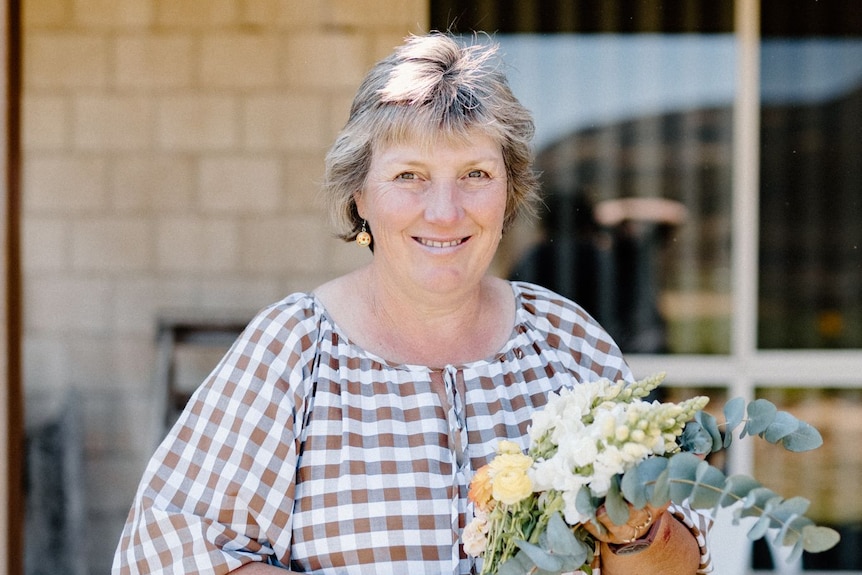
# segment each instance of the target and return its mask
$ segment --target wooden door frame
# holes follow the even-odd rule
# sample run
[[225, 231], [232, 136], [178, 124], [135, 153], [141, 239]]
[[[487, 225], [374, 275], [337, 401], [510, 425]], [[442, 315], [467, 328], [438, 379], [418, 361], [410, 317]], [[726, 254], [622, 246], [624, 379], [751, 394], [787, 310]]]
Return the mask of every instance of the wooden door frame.
[[0, 379], [5, 379], [0, 392], [0, 451], [6, 462], [6, 473], [0, 477], [0, 497], [6, 501], [0, 504], [0, 542], [0, 572], [16, 575], [23, 574], [24, 491], [23, 486], [23, 469], [25, 448], [22, 379], [22, 293], [20, 227], [21, 205], [21, 149], [20, 116], [22, 70], [21, 43], [21, 0], [8, 0], [0, 10], [3, 33], [2, 54], [5, 100], [2, 144], [4, 160], [1, 170], [4, 182], [5, 196], [0, 208], [0, 247], [3, 262], [0, 271], [0, 283], [3, 287], [4, 305], [0, 330]]

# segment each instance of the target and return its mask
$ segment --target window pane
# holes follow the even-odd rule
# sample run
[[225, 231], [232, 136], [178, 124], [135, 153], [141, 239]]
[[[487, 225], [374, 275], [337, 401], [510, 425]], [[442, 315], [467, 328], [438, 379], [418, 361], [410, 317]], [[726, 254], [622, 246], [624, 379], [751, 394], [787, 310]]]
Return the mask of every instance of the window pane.
[[763, 38], [761, 46], [760, 295], [758, 340], [760, 348], [862, 348], [862, 155], [862, 23], [856, 3], [838, 2], [803, 3], [806, 9], [798, 11], [764, 1], [764, 22], [770, 35]]
[[[818, 449], [803, 453], [791, 453], [760, 440], [755, 440], [755, 477], [784, 497], [801, 496], [812, 501], [807, 515], [818, 523], [833, 527], [841, 533], [842, 539], [838, 546], [824, 553], [803, 555], [803, 565], [810, 570], [838, 569], [843, 570], [862, 570], [862, 495], [858, 486], [862, 483], [862, 450], [858, 449], [862, 441], [862, 389], [786, 389], [759, 389], [756, 396], [770, 400], [778, 407], [815, 426], [823, 434], [824, 444]], [[769, 555], [762, 541], [755, 548], [755, 566], [768, 568]]]
[[733, 36], [599, 34], [521, 35], [498, 36], [509, 64], [513, 90], [536, 115], [537, 168], [541, 172], [546, 208], [539, 224], [506, 237], [506, 272], [509, 277], [541, 283], [577, 301], [599, 320], [627, 353], [724, 353], [728, 352], [730, 303], [729, 258], [732, 115], [735, 52]]
[[514, 92], [535, 114], [537, 165], [547, 203], [540, 222], [520, 225], [505, 236], [495, 271], [502, 275], [545, 285], [579, 302], [611, 333], [625, 353], [729, 353], [730, 343], [730, 226], [732, 111], [735, 89], [736, 42], [731, 30], [733, 2], [631, 3], [608, 0], [477, 2], [441, 1], [431, 2], [432, 28], [459, 30], [472, 37], [472, 30], [487, 30], [500, 42]]

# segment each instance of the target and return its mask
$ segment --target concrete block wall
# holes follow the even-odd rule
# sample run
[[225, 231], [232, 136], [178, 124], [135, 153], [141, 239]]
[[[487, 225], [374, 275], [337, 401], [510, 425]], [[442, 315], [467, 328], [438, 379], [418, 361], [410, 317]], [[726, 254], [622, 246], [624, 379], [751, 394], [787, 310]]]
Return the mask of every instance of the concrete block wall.
[[308, 289], [367, 260], [368, 253], [334, 239], [317, 195], [324, 154], [347, 114], [350, 99], [364, 72], [407, 34], [427, 29], [427, 0], [24, 0], [23, 174], [25, 297], [25, 388], [31, 407], [41, 398], [76, 389], [82, 399], [89, 572], [107, 573], [119, 532], [159, 422], [153, 411], [156, 318], [160, 310], [182, 308], [253, 311], [295, 290]]

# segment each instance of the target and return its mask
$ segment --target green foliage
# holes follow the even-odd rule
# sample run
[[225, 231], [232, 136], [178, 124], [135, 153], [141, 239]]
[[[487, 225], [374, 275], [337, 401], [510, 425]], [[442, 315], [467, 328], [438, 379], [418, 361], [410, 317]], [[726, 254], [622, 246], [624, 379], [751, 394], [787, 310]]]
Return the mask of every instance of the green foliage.
[[658, 507], [669, 501], [679, 504], [685, 502], [694, 509], [711, 509], [714, 516], [720, 508], [740, 504], [734, 512], [734, 523], [745, 517], [759, 518], [747, 533], [748, 539], [755, 540], [764, 537], [770, 529], [777, 531], [773, 540], [776, 545], [793, 547], [788, 560], [795, 560], [803, 551], [820, 552], [829, 549], [839, 542], [839, 534], [832, 529], [816, 525], [804, 515], [810, 502], [802, 497], [785, 499], [749, 476], [737, 475], [726, 477], [724, 473], [692, 453], [682, 452], [666, 459], [656, 458], [645, 461], [626, 473], [621, 483], [624, 497], [636, 507], [642, 507], [646, 501]]
[[[574, 571], [592, 559], [592, 549], [586, 542], [576, 537], [574, 533], [565, 522], [558, 511], [550, 517], [547, 530], [542, 533], [539, 546], [523, 541], [518, 541], [517, 545], [523, 552], [508, 562], [503, 564], [498, 571], [498, 575], [522, 575], [535, 566], [537, 575], [552, 574]], [[524, 565], [524, 558], [529, 560], [526, 564], [527, 570], [523, 569]]]
[[755, 436], [793, 452], [801, 452], [818, 448], [823, 442], [821, 434], [809, 424], [784, 411], [780, 411], [768, 400], [758, 399], [745, 406], [743, 398], [736, 398], [726, 403], [724, 410], [725, 421], [723, 430], [715, 418], [704, 412], [699, 412], [693, 421], [688, 423], [679, 440], [681, 451], [667, 459], [655, 458], [644, 461], [627, 472], [621, 483], [624, 497], [636, 507], [643, 507], [647, 501], [658, 507], [668, 500], [677, 503], [687, 502], [694, 509], [712, 509], [714, 514], [722, 507], [741, 504], [734, 512], [734, 523], [745, 517], [758, 517], [746, 536], [752, 540], [762, 538], [771, 530], [777, 531], [773, 541], [776, 545], [792, 547], [789, 560], [795, 560], [803, 551], [818, 552], [831, 548], [839, 542], [839, 535], [834, 530], [816, 525], [804, 515], [811, 502], [801, 497], [785, 499], [749, 476], [737, 475], [729, 477], [696, 455], [705, 455], [731, 446], [737, 429], [739, 438]]
[[705, 412], [700, 412], [696, 415], [695, 420], [688, 423], [680, 439], [681, 450], [699, 454], [707, 454], [731, 446], [735, 430], [742, 424], [738, 437], [759, 436], [770, 443], [780, 445], [789, 451], [800, 452], [811, 450], [821, 446], [823, 442], [821, 434], [811, 425], [798, 419], [788, 412], [779, 411], [774, 404], [765, 399], [758, 399], [750, 403], [746, 409], [743, 398], [735, 398], [727, 403], [724, 409], [725, 421], [723, 434], [719, 424], [714, 417]]

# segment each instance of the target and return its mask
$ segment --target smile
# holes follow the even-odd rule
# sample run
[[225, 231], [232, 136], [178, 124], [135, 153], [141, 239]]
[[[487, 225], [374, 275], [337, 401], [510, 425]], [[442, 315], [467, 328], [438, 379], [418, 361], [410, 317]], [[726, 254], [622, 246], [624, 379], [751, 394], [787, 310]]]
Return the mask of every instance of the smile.
[[439, 248], [443, 248], [454, 247], [459, 245], [466, 241], [466, 238], [459, 239], [447, 241], [438, 241], [422, 238], [415, 238], [419, 243], [423, 245], [428, 247]]

